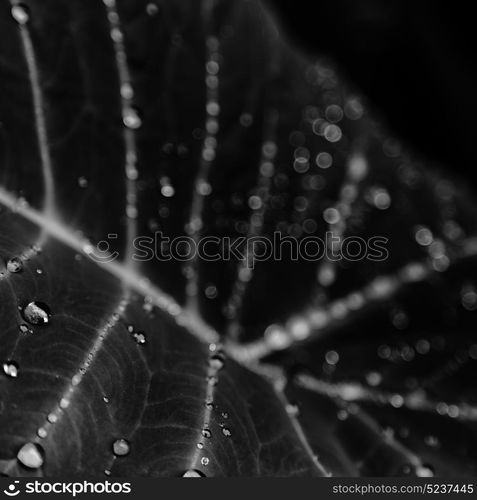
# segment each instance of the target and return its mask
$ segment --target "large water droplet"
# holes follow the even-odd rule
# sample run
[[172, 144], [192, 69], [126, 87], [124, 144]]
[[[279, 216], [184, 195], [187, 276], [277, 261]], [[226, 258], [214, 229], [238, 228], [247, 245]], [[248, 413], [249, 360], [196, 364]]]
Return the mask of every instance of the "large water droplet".
[[22, 313], [25, 320], [29, 323], [34, 325], [38, 325], [47, 324], [49, 321], [50, 311], [47, 305], [43, 303], [39, 302], [31, 302], [23, 309]]
[[434, 471], [431, 466], [424, 464], [418, 467], [417, 467], [415, 472], [417, 477], [433, 477], [434, 475]]
[[190, 470], [185, 471], [182, 477], [194, 478], [201, 477], [205, 477], [205, 474], [197, 470], [193, 469], [188, 469]]
[[23, 264], [20, 258], [16, 257], [14, 257], [7, 261], [7, 270], [11, 273], [17, 273], [23, 270]]
[[212, 356], [210, 360], [210, 367], [217, 371], [222, 369], [224, 365], [224, 356], [221, 354], [217, 354], [213, 356]]
[[3, 364], [3, 370], [6, 375], [15, 379], [18, 375], [19, 368], [17, 363], [13, 361], [8, 361], [4, 363]]
[[129, 454], [130, 452], [130, 445], [128, 441], [124, 439], [117, 439], [113, 444], [113, 453], [117, 456], [125, 456]]
[[11, 14], [12, 16], [18, 24], [23, 25], [27, 23], [30, 19], [30, 16], [28, 7], [23, 4], [17, 4], [11, 7]]
[[126, 127], [132, 129], [137, 129], [141, 127], [142, 123], [142, 121], [137, 111], [133, 108], [126, 108], [123, 114], [123, 122]]
[[26, 467], [32, 469], [38, 469], [43, 465], [44, 461], [44, 453], [42, 448], [38, 445], [34, 443], [25, 443], [22, 447], [17, 454], [17, 458], [20, 463]]
[[202, 436], [206, 438], [211, 438], [212, 436], [212, 434], [210, 430], [211, 429], [205, 428], [202, 431]]

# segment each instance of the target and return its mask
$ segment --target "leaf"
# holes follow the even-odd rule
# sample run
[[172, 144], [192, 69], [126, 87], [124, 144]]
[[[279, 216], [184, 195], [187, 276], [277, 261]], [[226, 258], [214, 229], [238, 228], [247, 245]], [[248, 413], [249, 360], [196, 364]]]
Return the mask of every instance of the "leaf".
[[[446, 434], [474, 435], [475, 409], [470, 383], [476, 349], [471, 337], [472, 313], [457, 309], [456, 300], [472, 310], [474, 290], [468, 282], [475, 252], [475, 208], [464, 188], [415, 161], [376, 126], [360, 99], [341, 84], [334, 69], [322, 63], [311, 63], [282, 41], [269, 17], [256, 2], [189, 1], [152, 3], [123, 0], [18, 3], [13, 0], [0, 11], [0, 117], [1, 123], [0, 254], [5, 263], [1, 276], [0, 472], [10, 475], [180, 476], [185, 473], [210, 476], [284, 476], [428, 473], [427, 460], [439, 456], [432, 468], [438, 473], [474, 474], [473, 465], [461, 466], [473, 455], [472, 446], [456, 448]], [[203, 236], [240, 237], [272, 236], [277, 231], [302, 240], [308, 235], [323, 236], [328, 231], [341, 235], [386, 236], [392, 244], [389, 258], [382, 262], [295, 262], [290, 255], [261, 263], [257, 250], [247, 250], [255, 269], [233, 259], [208, 262], [195, 257], [187, 261], [134, 258], [133, 240], [140, 235], [153, 239], [157, 230], [171, 238], [186, 235], [196, 244]], [[426, 449], [421, 412], [431, 413], [437, 429], [445, 419], [442, 451]], [[389, 308], [397, 318], [413, 317], [408, 341], [389, 324]], [[436, 358], [415, 356], [423, 337], [437, 353]], [[390, 437], [383, 427], [399, 428], [404, 412], [408, 434]], [[434, 297], [416, 311], [412, 300]], [[468, 356], [456, 367], [452, 364], [457, 352]], [[385, 341], [394, 355], [381, 358]], [[354, 415], [343, 424], [343, 411]], [[445, 323], [447, 309], [455, 314]]]

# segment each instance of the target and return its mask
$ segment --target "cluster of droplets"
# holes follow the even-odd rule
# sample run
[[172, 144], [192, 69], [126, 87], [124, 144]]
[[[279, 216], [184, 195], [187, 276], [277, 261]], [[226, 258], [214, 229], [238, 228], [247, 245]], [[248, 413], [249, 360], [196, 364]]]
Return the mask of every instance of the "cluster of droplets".
[[[271, 182], [275, 172], [275, 161], [278, 149], [275, 139], [278, 122], [278, 112], [273, 109], [268, 111], [266, 118], [266, 130], [265, 134], [266, 138], [262, 145], [258, 176], [257, 187], [254, 194], [249, 197], [248, 204], [251, 211], [249, 223], [248, 238], [262, 235], [266, 209], [268, 206], [271, 194]], [[230, 321], [229, 333], [233, 336], [237, 336], [238, 321], [237, 321], [242, 305], [243, 299], [248, 285], [252, 279], [255, 255], [252, 254], [256, 246], [252, 245], [251, 249], [246, 248], [246, 258], [242, 260], [237, 271], [237, 277], [231, 294], [229, 300], [224, 309], [224, 313]]]
[[417, 244], [425, 250], [429, 257], [432, 268], [436, 271], [441, 272], [445, 271], [450, 266], [450, 260], [447, 254], [447, 250], [445, 242], [441, 239], [436, 237], [431, 230], [431, 229], [423, 225], [419, 225], [414, 228], [414, 237]]
[[[136, 140], [134, 132], [142, 126], [142, 121], [139, 111], [134, 105], [134, 90], [131, 81], [132, 81], [128, 65], [124, 44], [124, 37], [121, 27], [119, 15], [116, 6], [116, 0], [103, 0], [107, 10], [107, 15], [110, 28], [110, 35], [114, 46], [120, 89], [120, 93], [122, 113], [122, 118], [125, 129], [123, 134], [125, 146], [126, 203], [126, 214], [129, 220], [133, 220], [137, 218], [137, 190], [136, 183], [139, 175], [137, 168], [137, 153]], [[129, 232], [128, 239], [132, 240], [136, 235], [135, 223], [129, 222], [128, 227]]]
[[326, 328], [346, 320], [351, 314], [356, 313], [373, 304], [388, 300], [400, 289], [405, 285], [425, 279], [429, 275], [430, 269], [421, 263], [410, 263], [402, 268], [395, 276], [380, 276], [372, 281], [362, 289], [351, 293], [344, 297], [336, 300], [323, 307], [308, 310], [301, 315], [297, 314], [290, 318], [284, 325], [276, 324], [269, 325], [264, 332], [264, 343], [259, 343], [254, 346], [257, 351], [257, 355], [261, 357], [267, 352], [285, 349], [293, 343], [303, 341], [309, 338], [314, 332], [318, 335]]
[[[209, 359], [206, 382], [207, 382], [206, 391], [204, 416], [202, 428], [200, 432], [201, 436], [200, 440], [196, 445], [196, 453], [193, 462], [198, 463], [204, 468], [208, 466], [210, 462], [210, 458], [205, 454], [207, 442], [213, 438], [210, 423], [217, 409], [214, 400], [215, 389], [219, 380], [219, 372], [224, 368], [225, 362], [225, 355], [219, 344], [211, 343], [209, 346]], [[233, 435], [227, 423], [229, 416], [227, 412], [221, 411], [220, 418], [219, 427], [223, 436], [229, 438]], [[191, 468], [184, 473], [182, 477], [204, 477], [205, 473], [195, 468]]]
[[128, 324], [127, 329], [129, 333], [132, 337], [135, 342], [139, 345], [144, 345], [146, 342], [146, 335], [143, 331], [139, 331], [135, 329], [133, 325], [129, 325]]
[[[32, 301], [23, 307], [20, 306], [19, 309], [24, 320], [31, 326], [41, 326], [49, 323], [51, 314], [48, 306], [41, 302]], [[10, 359], [3, 362], [2, 366], [4, 374], [10, 378], [18, 378], [20, 367], [16, 361]], [[32, 328], [26, 324], [23, 323], [19, 325], [19, 333], [26, 334], [33, 333]]]
[[[204, 199], [212, 193], [212, 188], [209, 182], [209, 176], [211, 168], [216, 157], [217, 141], [217, 135], [219, 131], [219, 116], [220, 112], [219, 95], [220, 49], [219, 39], [213, 35], [209, 35], [206, 40], [206, 49], [207, 57], [205, 63], [206, 107], [206, 115], [205, 130], [198, 172], [195, 181], [189, 219], [184, 230], [195, 240], [199, 239], [203, 224], [203, 213]], [[197, 260], [194, 259], [183, 268], [184, 274], [187, 279], [186, 292], [190, 304], [195, 302], [198, 294], [198, 277]]]

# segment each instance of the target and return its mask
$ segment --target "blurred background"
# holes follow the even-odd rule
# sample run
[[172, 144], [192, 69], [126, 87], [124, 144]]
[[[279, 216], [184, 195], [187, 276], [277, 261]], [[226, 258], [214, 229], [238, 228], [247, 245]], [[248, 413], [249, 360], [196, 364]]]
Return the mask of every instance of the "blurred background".
[[477, 116], [477, 60], [475, 54], [476, 30], [472, 3], [463, 1], [443, 2], [428, 0], [406, 1], [398, 0], [266, 0], [284, 30], [293, 41], [312, 54], [324, 54], [340, 65], [343, 73], [367, 96], [370, 104], [398, 136], [412, 145], [417, 153], [463, 175], [477, 187], [475, 120]]

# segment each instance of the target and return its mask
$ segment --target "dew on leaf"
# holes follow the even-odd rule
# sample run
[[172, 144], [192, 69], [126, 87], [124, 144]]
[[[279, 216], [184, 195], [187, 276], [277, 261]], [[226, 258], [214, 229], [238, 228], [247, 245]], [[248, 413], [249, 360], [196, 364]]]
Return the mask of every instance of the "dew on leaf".
[[203, 437], [207, 438], [211, 438], [212, 436], [212, 434], [210, 430], [211, 429], [205, 428], [201, 431]]
[[212, 356], [210, 360], [210, 364], [211, 368], [217, 371], [222, 369], [224, 365], [224, 359], [223, 355], [219, 354], [215, 354], [217, 355]]
[[208, 457], [202, 457], [201, 459], [201, 463], [203, 466], [207, 466], [208, 465], [210, 461]]
[[415, 472], [417, 477], [433, 477], [434, 475], [434, 470], [428, 465], [424, 464], [416, 468]]
[[114, 455], [120, 457], [128, 455], [130, 452], [130, 445], [128, 441], [124, 439], [119, 439], [113, 442], [113, 451]]
[[27, 23], [30, 19], [30, 15], [28, 7], [25, 5], [20, 3], [13, 6], [12, 6], [11, 10], [11, 14], [13, 18], [18, 24], [23, 25]]
[[296, 417], [300, 414], [298, 405], [293, 403], [290, 403], [286, 405], [286, 410], [287, 414], [293, 417]]
[[20, 449], [17, 454], [17, 458], [20, 463], [24, 466], [31, 469], [38, 469], [43, 465], [44, 461], [44, 454], [43, 450], [40, 446], [35, 443], [30, 442], [23, 445]]
[[20, 324], [19, 327], [20, 332], [24, 334], [31, 333], [33, 333], [33, 330], [29, 328], [26, 324]]
[[326, 362], [331, 365], [335, 365], [338, 363], [339, 359], [339, 355], [336, 351], [332, 350], [331, 350], [326, 353], [325, 358]]
[[42, 439], [46, 438], [48, 434], [47, 430], [43, 427], [40, 427], [37, 431], [37, 435]]
[[146, 337], [144, 333], [142, 332], [137, 332], [133, 334], [133, 337], [137, 344], [142, 345], [146, 343]]
[[56, 413], [50, 413], [47, 417], [48, 422], [52, 424], [56, 423], [58, 419], [58, 415], [57, 417]]
[[23, 309], [22, 314], [25, 320], [29, 323], [33, 325], [38, 325], [47, 324], [49, 321], [50, 313], [49, 308], [46, 304], [39, 302], [31, 302]]
[[130, 108], [125, 109], [123, 113], [123, 122], [126, 127], [130, 129], [137, 129], [141, 127], [142, 123], [142, 121], [138, 113], [134, 108], [130, 107]]
[[17, 363], [13, 361], [8, 361], [4, 363], [3, 364], [3, 370], [6, 375], [12, 378], [17, 378], [18, 376], [19, 367]]
[[205, 477], [205, 474], [197, 470], [193, 469], [188, 469], [190, 470], [185, 471], [182, 477], [193, 478], [201, 477]]
[[230, 437], [232, 434], [229, 428], [225, 427], [223, 427], [222, 430], [223, 435], [226, 437]]
[[17, 273], [22, 271], [23, 269], [23, 264], [20, 258], [16, 257], [12, 257], [14, 258], [9, 259], [7, 263], [7, 270], [11, 273]]

